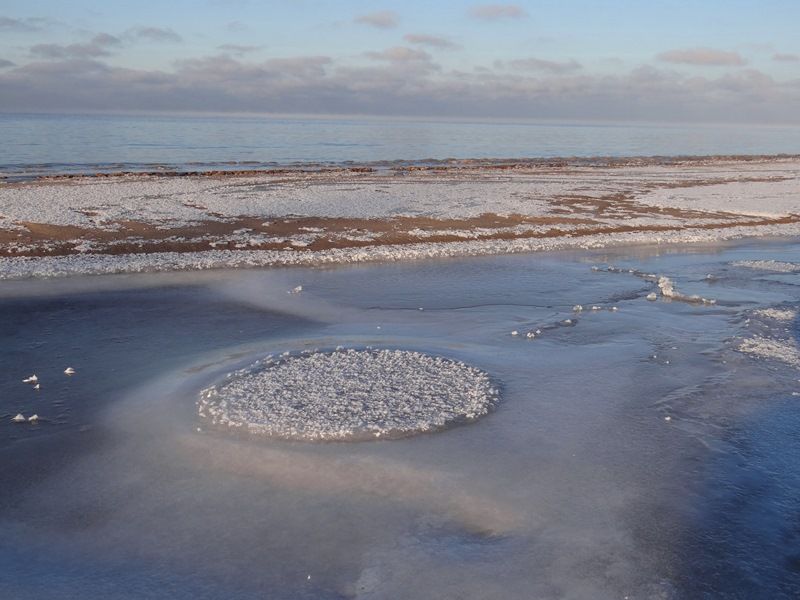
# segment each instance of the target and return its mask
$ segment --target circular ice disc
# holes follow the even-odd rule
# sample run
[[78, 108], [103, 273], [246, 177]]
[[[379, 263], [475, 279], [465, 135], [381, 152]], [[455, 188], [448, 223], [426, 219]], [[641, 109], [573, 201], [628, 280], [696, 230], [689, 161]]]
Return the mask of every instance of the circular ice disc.
[[475, 419], [487, 413], [497, 399], [498, 392], [487, 373], [461, 362], [413, 351], [380, 349], [350, 350], [305, 354], [264, 361], [234, 374], [227, 381], [202, 391], [197, 405], [200, 416], [215, 425], [243, 429], [253, 433], [289, 439], [316, 440], [344, 440], [397, 437], [440, 429], [452, 423]]

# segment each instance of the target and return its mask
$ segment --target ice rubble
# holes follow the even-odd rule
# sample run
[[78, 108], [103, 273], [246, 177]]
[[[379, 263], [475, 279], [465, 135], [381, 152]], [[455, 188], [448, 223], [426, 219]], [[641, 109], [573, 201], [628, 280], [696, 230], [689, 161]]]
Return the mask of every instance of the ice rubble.
[[[459, 242], [376, 246], [293, 252], [266, 250], [216, 250], [180, 253], [165, 252], [113, 255], [87, 254], [60, 256], [28, 257], [0, 257], [0, 280], [34, 277], [50, 277], [89, 274], [129, 273], [252, 267], [303, 265], [316, 265], [373, 261], [393, 261], [466, 256], [518, 253], [578, 248], [583, 249], [602, 248], [624, 244], [701, 243], [752, 236], [800, 235], [800, 224], [783, 225], [743, 226], [714, 229], [698, 229], [662, 232], [634, 232], [599, 234], [575, 237], [475, 240]], [[800, 270], [800, 265], [792, 265], [793, 269]]]
[[767, 309], [758, 309], [754, 311], [754, 315], [771, 319], [782, 321], [789, 321], [794, 320], [797, 316], [797, 311], [789, 309], [765, 308]]
[[744, 340], [739, 344], [738, 349], [742, 352], [762, 358], [778, 360], [800, 369], [800, 350], [795, 344], [785, 341], [769, 338], [762, 336], [755, 336]]
[[263, 359], [251, 367], [231, 374], [228, 379], [201, 392], [198, 402], [198, 415], [215, 425], [278, 438], [304, 440], [352, 440], [397, 437], [439, 429], [450, 423], [475, 419], [487, 413], [498, 398], [499, 391], [485, 372], [461, 362], [413, 351], [390, 349], [342, 349], [332, 352], [317, 352]]
[[784, 273], [791, 273], [800, 271], [800, 264], [795, 263], [770, 260], [746, 260], [742, 261], [736, 261], [731, 263], [732, 266]]

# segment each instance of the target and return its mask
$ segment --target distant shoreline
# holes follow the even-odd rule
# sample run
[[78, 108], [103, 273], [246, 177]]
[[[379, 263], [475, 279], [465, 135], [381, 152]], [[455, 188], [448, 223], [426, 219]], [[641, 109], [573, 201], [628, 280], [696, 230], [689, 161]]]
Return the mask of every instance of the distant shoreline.
[[637, 166], [659, 166], [700, 165], [723, 162], [744, 163], [800, 160], [800, 154], [778, 153], [770, 154], [653, 155], [611, 156], [586, 156], [493, 158], [447, 158], [443, 159], [425, 158], [414, 160], [344, 161], [340, 163], [320, 162], [316, 161], [279, 163], [252, 161], [239, 161], [200, 163], [212, 168], [192, 168], [194, 163], [187, 163], [184, 168], [172, 166], [160, 167], [159, 163], [132, 165], [127, 168], [115, 168], [111, 163], [107, 169], [100, 169], [101, 165], [74, 165], [75, 172], [68, 171], [36, 174], [35, 170], [43, 165], [31, 165], [24, 167], [33, 172], [29, 175], [22, 171], [10, 173], [0, 172], [0, 184], [59, 181], [87, 178], [152, 177], [245, 177], [257, 175], [277, 175], [301, 173], [330, 173], [404, 171], [438, 171], [452, 169], [522, 169], [540, 167], [582, 167], [613, 168]]

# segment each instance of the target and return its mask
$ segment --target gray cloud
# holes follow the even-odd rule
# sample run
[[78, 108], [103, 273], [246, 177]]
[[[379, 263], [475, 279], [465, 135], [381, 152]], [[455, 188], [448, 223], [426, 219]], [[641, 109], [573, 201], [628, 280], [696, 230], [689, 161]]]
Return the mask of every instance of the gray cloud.
[[0, 69], [14, 67], [12, 66], [16, 66], [14, 62], [4, 59], [0, 59]]
[[657, 59], [661, 61], [677, 64], [681, 64], [705, 66], [742, 66], [747, 63], [739, 53], [699, 47], [700, 48], [679, 49], [667, 51], [657, 55]]
[[354, 22], [382, 29], [388, 29], [396, 27], [399, 22], [399, 17], [395, 12], [386, 10], [369, 13], [359, 16], [354, 19]]
[[483, 20], [491, 21], [508, 18], [509, 19], [520, 19], [528, 16], [527, 12], [520, 6], [512, 4], [484, 4], [474, 6], [470, 8], [469, 13], [472, 17]]
[[142, 39], [154, 42], [177, 43], [182, 42], [182, 37], [170, 28], [163, 28], [148, 26], [150, 27], [136, 27], [128, 30], [125, 35], [129, 38]]
[[533, 57], [521, 59], [514, 59], [506, 62], [498, 61], [495, 64], [497, 68], [502, 68], [506, 66], [514, 70], [547, 72], [553, 74], [560, 74], [573, 72], [582, 68], [581, 64], [574, 60], [564, 61], [555, 61], [540, 59]]
[[43, 26], [48, 20], [40, 18], [35, 18], [17, 19], [8, 17], [0, 16], [0, 31], [13, 32], [32, 32], [41, 30]]
[[82, 58], [95, 58], [107, 56], [111, 55], [111, 49], [120, 45], [122, 41], [118, 38], [109, 34], [102, 33], [94, 36], [90, 42], [65, 45], [57, 44], [37, 44], [30, 47], [29, 51], [32, 56], [39, 58], [49, 59]]
[[800, 62], [800, 55], [787, 53], [776, 53], [772, 55], [772, 60], [780, 62]]
[[413, 44], [426, 46], [439, 49], [453, 49], [458, 47], [458, 45], [445, 38], [437, 36], [422, 34], [406, 34], [403, 39], [407, 42]]
[[665, 121], [800, 122], [796, 107], [800, 101], [800, 81], [780, 82], [754, 69], [740, 69], [720, 77], [691, 76], [650, 66], [613, 76], [570, 73], [555, 75], [545, 72], [509, 72], [481, 69], [467, 72], [435, 70], [429, 59], [390, 49], [373, 57], [379, 64], [357, 66], [340, 64], [325, 56], [298, 56], [249, 62], [222, 55], [177, 62], [171, 71], [149, 71], [113, 67], [95, 59], [75, 58], [34, 62], [0, 72], [0, 104], [9, 110], [127, 110], [233, 111], [431, 116], [652, 120]]
[[219, 46], [218, 45], [217, 49], [230, 53], [238, 55], [241, 55], [257, 51], [263, 48], [262, 46], [250, 45], [228, 44], [223, 44]]

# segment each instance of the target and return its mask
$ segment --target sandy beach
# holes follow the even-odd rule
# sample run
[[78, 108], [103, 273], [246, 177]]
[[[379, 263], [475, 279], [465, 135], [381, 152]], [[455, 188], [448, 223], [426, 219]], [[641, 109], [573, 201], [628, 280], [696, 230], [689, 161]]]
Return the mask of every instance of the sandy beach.
[[57, 176], [0, 184], [0, 278], [88, 273], [154, 271], [251, 266], [323, 264], [443, 256], [497, 254], [571, 248], [594, 248], [627, 243], [710, 242], [733, 238], [800, 234], [800, 158], [752, 156], [656, 159], [574, 159], [523, 161], [451, 161], [430, 166], [386, 165], [331, 169], [246, 172], [148, 173], [93, 176]]

